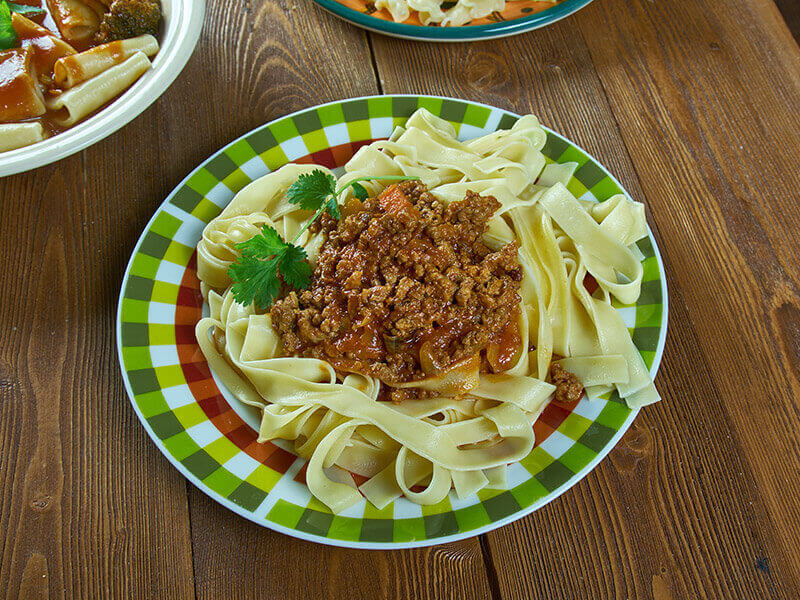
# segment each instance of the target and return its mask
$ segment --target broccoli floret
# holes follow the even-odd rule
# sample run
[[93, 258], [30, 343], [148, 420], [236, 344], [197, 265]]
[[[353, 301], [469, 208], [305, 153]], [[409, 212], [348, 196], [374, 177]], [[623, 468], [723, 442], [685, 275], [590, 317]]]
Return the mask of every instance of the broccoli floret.
[[96, 43], [103, 43], [130, 38], [145, 34], [157, 35], [160, 22], [162, 15], [159, 0], [114, 0], [102, 21], [96, 37]]

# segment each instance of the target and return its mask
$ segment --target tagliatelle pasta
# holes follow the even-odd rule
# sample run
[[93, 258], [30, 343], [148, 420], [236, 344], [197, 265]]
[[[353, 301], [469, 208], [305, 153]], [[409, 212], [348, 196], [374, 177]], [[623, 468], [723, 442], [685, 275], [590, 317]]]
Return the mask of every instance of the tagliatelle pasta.
[[[494, 196], [501, 204], [488, 223], [484, 244], [495, 249], [517, 240], [520, 269], [519, 344], [509, 368], [498, 374], [482, 372], [475, 361], [465, 360], [443, 375], [397, 385], [428, 390], [426, 396], [392, 403], [379, 399], [384, 382], [376, 377], [352, 372], [343, 374], [323, 359], [283, 355], [282, 342], [269, 313], [236, 303], [227, 271], [240, 254], [236, 245], [255, 236], [264, 224], [274, 228], [284, 240], [291, 240], [313, 214], [286, 199], [288, 187], [302, 175], [326, 168], [314, 165], [288, 165], [250, 184], [206, 227], [198, 247], [198, 272], [211, 314], [196, 325], [197, 340], [213, 371], [238, 399], [261, 410], [259, 440], [292, 439], [298, 454], [309, 460], [306, 477], [310, 492], [337, 513], [365, 498], [381, 509], [400, 496], [420, 504], [436, 504], [452, 490], [461, 498], [488, 486], [504, 484], [506, 466], [527, 456], [535, 442], [532, 424], [552, 399], [556, 387], [547, 381], [549, 367], [555, 361], [597, 392], [615, 389], [634, 408], [659, 400], [658, 394], [620, 315], [611, 305], [612, 298], [633, 304], [639, 296], [643, 270], [634, 243], [647, 234], [642, 206], [620, 194], [598, 205], [577, 200], [565, 187], [576, 165], [546, 165], [541, 150], [547, 137], [535, 116], [522, 117], [513, 127], [462, 143], [451, 125], [421, 108], [388, 139], [361, 148], [346, 165], [339, 185], [363, 176], [417, 176], [437, 199], [446, 204], [461, 200], [467, 191]], [[323, 231], [305, 231], [298, 239], [313, 265], [325, 241]], [[385, 188], [381, 181], [363, 182], [372, 197]], [[598, 288], [591, 294], [583, 282], [590, 275]]]

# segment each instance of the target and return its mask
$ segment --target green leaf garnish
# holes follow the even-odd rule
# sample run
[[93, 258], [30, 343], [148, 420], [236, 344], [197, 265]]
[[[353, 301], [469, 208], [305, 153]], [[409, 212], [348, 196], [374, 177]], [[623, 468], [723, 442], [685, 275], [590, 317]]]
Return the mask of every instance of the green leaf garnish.
[[304, 289], [308, 287], [312, 271], [311, 265], [307, 261], [307, 256], [306, 252], [303, 248], [293, 245], [287, 245], [279, 269], [283, 279], [286, 284], [297, 289]]
[[360, 201], [365, 201], [368, 197], [368, 193], [366, 189], [361, 184], [357, 182], [353, 182], [351, 185], [353, 191], [353, 195]]
[[289, 188], [286, 195], [289, 202], [300, 206], [300, 208], [311, 210], [317, 210], [321, 205], [327, 201], [330, 196], [335, 194], [336, 188], [336, 182], [334, 178], [331, 174], [327, 174], [320, 170], [311, 171], [313, 172], [301, 174], [296, 181]]
[[339, 219], [341, 215], [337, 199], [347, 187], [352, 187], [354, 196], [362, 201], [368, 199], [368, 192], [359, 181], [384, 180], [398, 181], [418, 179], [417, 177], [401, 176], [359, 177], [337, 190], [335, 177], [316, 168], [309, 173], [301, 174], [286, 192], [287, 200], [303, 209], [316, 211], [289, 243], [284, 241], [274, 228], [264, 224], [259, 234], [248, 240], [235, 245], [242, 255], [228, 268], [228, 274], [233, 283], [231, 290], [235, 300], [242, 305], [255, 304], [258, 308], [266, 311], [280, 294], [282, 283], [296, 289], [306, 289], [310, 284], [312, 269], [307, 260], [306, 250], [294, 244], [308, 228], [326, 211], [335, 219]]
[[18, 42], [18, 37], [16, 32], [12, 25], [11, 12], [9, 5], [5, 0], [0, 0], [0, 50], [4, 50], [14, 48]]
[[300, 289], [308, 287], [310, 281], [311, 269], [304, 249], [284, 241], [272, 227], [264, 224], [260, 234], [235, 246], [242, 253], [238, 260], [229, 267], [228, 274], [233, 282], [232, 291], [234, 297], [239, 304], [248, 305], [254, 302], [257, 307], [266, 310], [279, 295], [281, 288], [281, 280], [288, 285]]
[[276, 255], [282, 251], [286, 244], [274, 228], [264, 225], [261, 230], [261, 233], [246, 241], [236, 245], [243, 256], [255, 257], [264, 259]]
[[258, 307], [266, 310], [279, 295], [281, 287], [281, 283], [277, 275], [279, 260], [277, 256], [264, 261], [252, 256], [243, 256], [229, 267], [228, 274], [234, 283], [231, 290], [236, 301], [244, 306], [254, 303]]
[[23, 15], [34, 16], [39, 16], [47, 12], [43, 9], [38, 7], [18, 4], [11, 2], [5, 2], [9, 7], [10, 11]]

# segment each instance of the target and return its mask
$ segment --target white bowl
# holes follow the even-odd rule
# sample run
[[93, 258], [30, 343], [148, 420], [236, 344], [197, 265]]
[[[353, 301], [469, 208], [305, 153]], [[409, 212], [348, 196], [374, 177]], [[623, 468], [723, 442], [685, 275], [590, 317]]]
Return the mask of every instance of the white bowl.
[[0, 153], [0, 176], [15, 174], [48, 164], [73, 154], [103, 139], [130, 122], [165, 92], [185, 66], [198, 41], [203, 23], [206, 0], [161, 0], [164, 21], [159, 51], [153, 60], [153, 67], [120, 96], [96, 114], [61, 133], [36, 144], [7, 152]]

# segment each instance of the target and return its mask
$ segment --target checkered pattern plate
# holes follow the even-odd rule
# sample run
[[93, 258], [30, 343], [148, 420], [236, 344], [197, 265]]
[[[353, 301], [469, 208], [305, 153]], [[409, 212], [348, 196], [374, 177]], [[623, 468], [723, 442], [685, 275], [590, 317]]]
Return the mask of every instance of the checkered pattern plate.
[[[230, 395], [215, 379], [195, 342], [194, 327], [204, 310], [196, 270], [196, 245], [206, 224], [248, 183], [289, 162], [321, 164], [332, 168], [342, 166], [360, 146], [387, 136], [421, 106], [451, 122], [464, 140], [513, 125], [518, 115], [477, 103], [429, 96], [380, 96], [339, 101], [304, 110], [264, 125], [228, 145], [194, 170], [159, 207], [137, 244], [125, 274], [119, 302], [117, 336], [125, 386], [141, 422], [159, 449], [189, 480], [221, 504], [259, 524], [293, 536], [333, 545], [380, 548], [420, 546], [455, 540], [485, 532], [533, 512], [579, 481], [608, 453], [636, 417], [616, 395], [579, 402], [569, 407], [549, 405], [535, 425], [537, 445], [527, 457], [509, 467], [507, 489], [487, 489], [462, 500], [452, 494], [436, 506], [419, 506], [402, 498], [380, 511], [364, 501], [338, 516], [310, 495], [304, 481], [305, 461], [296, 457], [287, 443], [256, 443], [258, 415]], [[653, 375], [658, 367], [666, 335], [667, 299], [663, 268], [652, 236], [638, 243], [645, 257], [642, 293], [637, 305], [617, 306]], [[550, 130], [544, 152], [549, 161], [580, 163], [568, 187], [577, 197], [602, 201], [622, 190], [618, 182], [588, 154]]]

